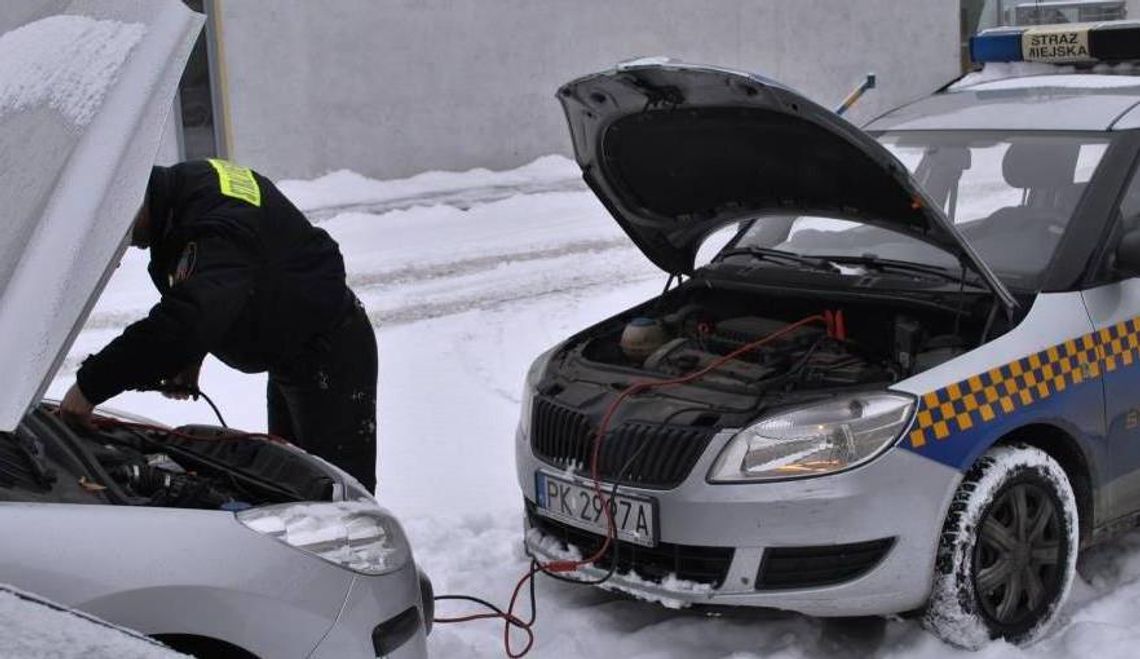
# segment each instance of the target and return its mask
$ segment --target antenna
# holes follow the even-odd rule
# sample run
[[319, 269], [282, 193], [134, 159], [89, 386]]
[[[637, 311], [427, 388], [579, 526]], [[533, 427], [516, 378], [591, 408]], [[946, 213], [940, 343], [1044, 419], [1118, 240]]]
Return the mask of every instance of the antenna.
[[863, 95], [867, 91], [875, 88], [877, 83], [876, 74], [872, 72], [867, 74], [863, 82], [852, 91], [847, 96], [835, 111], [837, 115], [842, 115], [854, 105]]

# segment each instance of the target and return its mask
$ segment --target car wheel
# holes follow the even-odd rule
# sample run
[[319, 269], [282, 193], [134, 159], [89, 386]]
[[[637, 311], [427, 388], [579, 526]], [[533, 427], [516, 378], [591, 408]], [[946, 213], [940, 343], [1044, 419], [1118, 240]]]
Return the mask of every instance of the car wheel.
[[1075, 496], [1063, 468], [1045, 452], [1029, 446], [1015, 445], [992, 448], [970, 469], [955, 493], [941, 534], [931, 598], [924, 614], [924, 626], [944, 641], [972, 650], [997, 637], [1016, 644], [1026, 644], [1038, 639], [1055, 619], [1074, 577], [1079, 537], [1079, 528]]

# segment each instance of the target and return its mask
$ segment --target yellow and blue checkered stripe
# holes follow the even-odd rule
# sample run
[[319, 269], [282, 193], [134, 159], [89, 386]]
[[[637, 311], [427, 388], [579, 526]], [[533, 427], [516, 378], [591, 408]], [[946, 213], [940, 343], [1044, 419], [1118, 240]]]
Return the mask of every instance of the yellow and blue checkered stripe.
[[939, 442], [951, 441], [958, 435], [978, 428], [1041, 402], [1082, 383], [1098, 379], [1105, 374], [1137, 363], [1140, 358], [1140, 316], [1089, 333], [990, 369], [921, 396], [913, 429], [905, 440], [910, 448], [921, 452]]

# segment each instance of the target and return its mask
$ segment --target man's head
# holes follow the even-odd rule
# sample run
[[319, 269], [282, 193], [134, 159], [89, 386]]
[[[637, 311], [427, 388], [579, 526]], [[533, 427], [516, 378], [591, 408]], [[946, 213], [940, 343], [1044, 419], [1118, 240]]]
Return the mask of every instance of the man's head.
[[171, 177], [169, 167], [153, 166], [145, 197], [136, 215], [131, 234], [131, 245], [140, 248], [148, 248], [152, 241], [156, 224], [165, 222], [171, 210]]

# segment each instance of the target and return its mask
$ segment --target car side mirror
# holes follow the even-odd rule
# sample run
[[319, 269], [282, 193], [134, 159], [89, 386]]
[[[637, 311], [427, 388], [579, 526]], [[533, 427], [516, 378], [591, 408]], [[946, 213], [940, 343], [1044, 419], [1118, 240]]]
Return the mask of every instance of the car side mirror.
[[1123, 235], [1117, 246], [1115, 256], [1115, 269], [1120, 272], [1130, 277], [1140, 276], [1140, 228], [1134, 228]]

